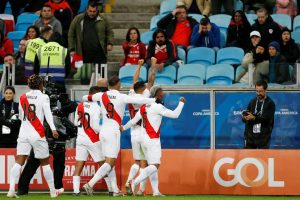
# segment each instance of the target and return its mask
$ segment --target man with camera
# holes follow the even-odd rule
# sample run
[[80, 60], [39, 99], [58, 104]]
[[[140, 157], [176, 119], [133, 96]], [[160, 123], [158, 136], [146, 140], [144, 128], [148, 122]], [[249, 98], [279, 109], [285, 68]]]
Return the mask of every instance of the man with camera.
[[256, 90], [257, 97], [254, 98], [250, 101], [246, 110], [242, 112], [242, 119], [245, 124], [245, 130], [244, 134], [245, 138], [244, 149], [269, 149], [270, 143], [271, 135], [274, 123], [275, 105], [272, 99], [266, 95], [268, 84], [262, 80], [257, 82], [255, 86]]

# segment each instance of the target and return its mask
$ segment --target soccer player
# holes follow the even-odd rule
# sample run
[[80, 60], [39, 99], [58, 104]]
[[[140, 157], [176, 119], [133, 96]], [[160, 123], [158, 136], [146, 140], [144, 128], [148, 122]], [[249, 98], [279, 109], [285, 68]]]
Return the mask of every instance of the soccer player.
[[[142, 146], [148, 165], [139, 175], [138, 177], [131, 182], [131, 189], [133, 194], [135, 195], [135, 190], [137, 185], [152, 175], [156, 173], [158, 169], [160, 164], [161, 154], [160, 131], [160, 127], [163, 116], [171, 118], [178, 118], [183, 108], [185, 101], [186, 101], [184, 97], [180, 97], [179, 103], [177, 107], [174, 111], [168, 109], [163, 106], [163, 99], [164, 93], [161, 87], [151, 87], [151, 96], [156, 98], [156, 102], [154, 103], [143, 105], [141, 107], [133, 119], [128, 122], [124, 127], [121, 127], [121, 131], [127, 130], [129, 128], [135, 125], [138, 121], [142, 119], [143, 129], [143, 135]], [[151, 181], [152, 188], [153, 192], [153, 196], [163, 196], [158, 189], [158, 178], [156, 175]]]
[[[131, 194], [130, 184], [129, 184], [131, 180], [135, 177], [139, 170], [142, 171], [148, 165], [141, 147], [142, 135], [142, 130], [141, 123], [139, 122], [131, 128], [131, 140], [133, 157], [135, 162], [131, 167], [129, 173], [128, 178], [125, 185], [127, 194]], [[138, 60], [138, 66], [136, 72], [134, 76], [133, 83], [129, 92], [129, 95], [137, 98], [142, 97], [150, 97], [150, 89], [153, 85], [155, 78], [155, 65], [157, 61], [156, 57], [151, 57], [151, 70], [148, 81], [147, 85], [142, 81], [138, 81], [139, 76], [140, 74], [140, 70], [143, 64], [144, 60]], [[140, 105], [138, 104], [128, 104], [129, 113], [132, 120], [139, 109]], [[144, 193], [146, 185], [146, 180], [141, 182], [139, 192], [138, 190], [137, 195], [141, 195]], [[151, 176], [150, 179], [151, 182]]]
[[121, 87], [120, 79], [116, 76], [112, 76], [109, 81], [109, 91], [103, 93], [99, 93], [92, 95], [82, 97], [85, 102], [86, 100], [93, 101], [101, 101], [101, 110], [103, 118], [103, 123], [101, 129], [101, 142], [103, 153], [106, 159], [104, 164], [99, 168], [93, 178], [86, 184], [83, 187], [87, 194], [92, 194], [95, 183], [108, 174], [113, 168], [115, 164], [115, 161], [118, 156], [120, 149], [120, 127], [124, 115], [125, 109], [126, 104], [131, 103], [142, 104], [155, 102], [155, 98], [134, 98], [129, 96], [125, 94], [121, 94], [119, 91]]
[[40, 76], [36, 75], [31, 75], [28, 81], [28, 85], [31, 90], [29, 92], [25, 93], [20, 96], [19, 105], [19, 110], [20, 118], [22, 122], [17, 143], [17, 151], [16, 162], [12, 168], [10, 172], [10, 184], [9, 191], [6, 197], [13, 198], [19, 198], [15, 193], [15, 185], [16, 181], [19, 177], [21, 168], [22, 167], [32, 148], [34, 152], [36, 158], [40, 160], [42, 167], [44, 176], [47, 182], [50, 189], [50, 195], [52, 198], [56, 197], [63, 192], [63, 189], [56, 190], [54, 186], [54, 179], [52, 171], [49, 164], [49, 149], [48, 144], [45, 137], [45, 132], [43, 124], [45, 117], [51, 129], [54, 138], [58, 138], [59, 134], [56, 130], [53, 120], [53, 117], [50, 108], [50, 104], [49, 97], [42, 93], [43, 89], [43, 80]]

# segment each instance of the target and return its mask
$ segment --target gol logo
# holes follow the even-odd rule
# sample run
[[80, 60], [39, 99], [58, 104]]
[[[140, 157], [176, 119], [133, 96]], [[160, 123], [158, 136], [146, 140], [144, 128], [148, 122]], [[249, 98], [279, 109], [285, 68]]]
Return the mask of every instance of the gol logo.
[[[275, 181], [274, 172], [274, 158], [268, 158], [268, 165], [263, 161], [258, 159], [249, 157], [250, 158], [245, 158], [239, 161], [234, 169], [227, 169], [227, 175], [230, 175], [234, 177], [232, 180], [224, 180], [220, 175], [220, 168], [225, 164], [233, 164], [235, 159], [230, 157], [226, 157], [217, 161], [213, 169], [213, 175], [216, 182], [221, 185], [225, 187], [230, 187], [234, 186], [238, 183], [246, 187], [258, 187], [262, 185], [268, 180], [268, 187], [284, 187], [284, 181]], [[258, 171], [256, 178], [252, 181], [247, 175], [246, 170], [249, 165], [254, 165]]]

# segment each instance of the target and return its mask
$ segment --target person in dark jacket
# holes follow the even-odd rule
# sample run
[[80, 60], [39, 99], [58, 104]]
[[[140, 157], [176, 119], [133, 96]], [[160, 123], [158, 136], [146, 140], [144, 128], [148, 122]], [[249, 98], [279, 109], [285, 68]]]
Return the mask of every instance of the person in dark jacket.
[[164, 17], [158, 21], [157, 26], [159, 28], [165, 30], [168, 37], [171, 40], [177, 45], [178, 45], [182, 46], [185, 50], [190, 44], [190, 37], [192, 33], [193, 29], [198, 23], [194, 18], [190, 17], [188, 17], [187, 8], [183, 5], [179, 5], [178, 7], [169, 14]]
[[247, 110], [243, 111], [242, 115], [242, 119], [245, 124], [245, 128], [244, 135], [245, 139], [244, 148], [247, 149], [268, 149], [270, 145], [271, 135], [274, 124], [275, 104], [271, 98], [266, 95], [268, 85], [265, 81], [261, 80], [256, 83], [255, 87], [257, 96], [250, 101], [248, 105]]
[[21, 122], [18, 118], [18, 112], [19, 114], [18, 108], [19, 104], [13, 101], [15, 93], [15, 91], [14, 87], [10, 86], [6, 86], [4, 90], [4, 98], [1, 100], [0, 105], [1, 114], [0, 117], [0, 126], [1, 124], [0, 133], [0, 148], [15, 148], [17, 144], [17, 140], [19, 132], [19, 130]]
[[177, 69], [178, 65], [177, 60], [177, 50], [173, 42], [169, 40], [168, 39], [166, 32], [164, 30], [158, 29], [153, 34], [152, 42], [151, 40], [149, 44], [147, 51], [146, 66], [149, 68], [151, 65], [151, 57], [156, 57], [157, 61], [156, 67], [159, 72], [163, 70], [165, 66], [166, 67], [170, 65], [174, 65]]
[[269, 53], [270, 57], [269, 62], [269, 73], [268, 78], [270, 83], [285, 84], [290, 84], [291, 78], [290, 79], [289, 67], [288, 63], [287, 63], [285, 58], [280, 52], [280, 45], [278, 42], [274, 41], [268, 45], [269, 49]]
[[295, 43], [294, 39], [291, 38], [291, 30], [287, 29], [289, 28], [284, 27], [282, 30], [281, 35], [280, 46], [281, 50], [281, 54], [285, 57], [287, 62], [291, 65], [293, 66], [298, 59], [299, 59], [300, 53], [298, 45]]
[[248, 40], [251, 29], [250, 23], [248, 21], [246, 16], [243, 11], [239, 10], [237, 12], [236, 10], [232, 16], [230, 23], [227, 30], [227, 39], [226, 46], [228, 47], [230, 46], [243, 48], [245, 52], [249, 47], [250, 42], [249, 38]]
[[280, 26], [276, 23], [268, 13], [268, 12], [265, 8], [261, 8], [257, 10], [256, 15], [257, 13], [257, 18], [251, 28], [254, 30], [259, 31], [262, 37], [262, 42], [266, 44], [268, 44], [273, 41], [275, 41], [279, 42], [280, 40], [281, 30]]

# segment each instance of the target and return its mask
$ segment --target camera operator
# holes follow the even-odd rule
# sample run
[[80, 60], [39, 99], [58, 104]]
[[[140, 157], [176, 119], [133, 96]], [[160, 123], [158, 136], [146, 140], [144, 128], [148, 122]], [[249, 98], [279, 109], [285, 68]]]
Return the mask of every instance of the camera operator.
[[15, 91], [14, 87], [10, 86], [6, 86], [4, 90], [4, 98], [1, 100], [0, 105], [1, 114], [0, 117], [0, 126], [1, 124], [0, 133], [0, 148], [15, 148], [17, 144], [17, 140], [21, 123], [21, 122], [18, 118], [18, 103], [17, 103], [13, 101], [15, 93]]
[[257, 96], [250, 101], [248, 105], [247, 110], [243, 111], [242, 115], [242, 119], [245, 124], [245, 130], [244, 135], [245, 139], [244, 148], [247, 149], [268, 149], [270, 144], [271, 135], [274, 123], [275, 105], [271, 98], [266, 95], [268, 86], [265, 81], [261, 80], [256, 83], [255, 87]]
[[[59, 134], [58, 139], [54, 139], [51, 134], [51, 130], [47, 124], [45, 124], [45, 130], [50, 152], [53, 157], [54, 179], [54, 184], [56, 189], [64, 188], [62, 181], [64, 173], [65, 165], [65, 144], [67, 140], [76, 136], [77, 129], [72, 122], [68, 119], [69, 114], [75, 112], [77, 107], [77, 103], [69, 99], [67, 94], [63, 93], [58, 93], [59, 90], [57, 89], [55, 84], [51, 81], [51, 77], [48, 77], [48, 80], [45, 84], [45, 93], [49, 96], [50, 100], [50, 104], [51, 110], [53, 114], [54, 123], [56, 127]], [[18, 187], [18, 195], [28, 194], [29, 186], [31, 180], [40, 164], [39, 160], [35, 159], [32, 151], [30, 156], [21, 176], [19, 180]]]

